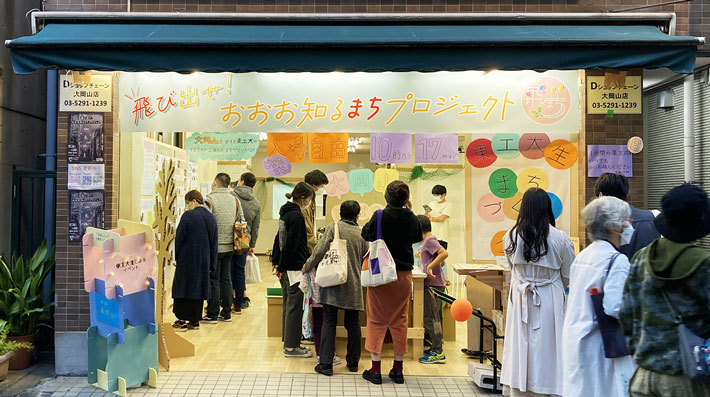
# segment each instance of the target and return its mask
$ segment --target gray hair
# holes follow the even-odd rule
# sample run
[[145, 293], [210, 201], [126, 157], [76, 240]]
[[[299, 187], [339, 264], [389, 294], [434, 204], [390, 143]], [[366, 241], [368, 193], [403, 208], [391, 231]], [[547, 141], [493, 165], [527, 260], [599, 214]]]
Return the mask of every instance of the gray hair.
[[588, 234], [592, 241], [609, 239], [612, 228], [617, 229], [623, 227], [623, 223], [626, 218], [630, 217], [631, 213], [630, 206], [624, 201], [615, 197], [609, 196], [603, 196], [592, 201], [582, 210], [581, 215]]

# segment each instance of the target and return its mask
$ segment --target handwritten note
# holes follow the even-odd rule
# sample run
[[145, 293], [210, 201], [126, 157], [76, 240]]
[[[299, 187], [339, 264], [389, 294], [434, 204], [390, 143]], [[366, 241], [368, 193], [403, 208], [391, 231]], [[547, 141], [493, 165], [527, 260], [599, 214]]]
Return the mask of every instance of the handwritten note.
[[348, 133], [310, 133], [308, 136], [308, 158], [310, 163], [348, 163]]
[[374, 176], [372, 171], [368, 169], [356, 169], [350, 171], [348, 175], [350, 190], [351, 192], [361, 194], [361, 196], [373, 190], [374, 186]]
[[458, 164], [458, 134], [415, 134], [415, 162], [421, 164]]
[[387, 187], [391, 182], [399, 179], [399, 172], [395, 169], [380, 168], [375, 171], [374, 176], [374, 190], [378, 192], [385, 192]]
[[188, 156], [192, 159], [231, 160], [244, 160], [249, 159], [254, 156], [258, 148], [259, 144], [258, 134], [246, 133], [218, 133], [208, 132], [206, 133], [194, 133], [186, 139], [186, 151]]
[[326, 174], [329, 182], [325, 187], [326, 193], [328, 196], [341, 198], [340, 197], [345, 194], [349, 191], [349, 184], [348, 175], [344, 171], [340, 170], [341, 171], [336, 171]]
[[305, 159], [307, 140], [307, 133], [269, 133], [267, 136], [267, 156], [277, 155], [281, 155], [287, 158], [292, 163], [296, 163], [303, 162]]
[[286, 157], [282, 155], [272, 155], [265, 158], [262, 163], [264, 169], [269, 176], [276, 177], [280, 177], [290, 173], [292, 169], [292, 165]]
[[614, 173], [623, 175], [629, 177], [633, 177], [632, 156], [626, 145], [587, 145], [588, 165], [588, 177], [598, 177], [604, 173]]
[[403, 133], [399, 134], [393, 133], [370, 133], [370, 163], [407, 163], [411, 161], [411, 156], [412, 146], [410, 133]]

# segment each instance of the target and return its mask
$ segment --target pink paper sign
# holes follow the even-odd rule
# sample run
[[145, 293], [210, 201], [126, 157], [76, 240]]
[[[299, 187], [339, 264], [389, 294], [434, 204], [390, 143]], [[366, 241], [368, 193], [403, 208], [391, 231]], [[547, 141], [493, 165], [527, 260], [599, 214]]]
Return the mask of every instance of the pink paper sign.
[[411, 133], [370, 133], [370, 163], [407, 163], [411, 161]]
[[419, 164], [458, 164], [458, 134], [415, 134], [415, 162]]
[[266, 172], [269, 176], [276, 177], [280, 177], [285, 175], [291, 172], [292, 166], [288, 159], [284, 156], [280, 155], [272, 155], [267, 157], [263, 161], [263, 167]]
[[348, 174], [341, 170], [326, 174], [329, 182], [325, 187], [326, 193], [329, 196], [334, 196], [339, 198], [344, 194], [348, 193], [349, 187]]

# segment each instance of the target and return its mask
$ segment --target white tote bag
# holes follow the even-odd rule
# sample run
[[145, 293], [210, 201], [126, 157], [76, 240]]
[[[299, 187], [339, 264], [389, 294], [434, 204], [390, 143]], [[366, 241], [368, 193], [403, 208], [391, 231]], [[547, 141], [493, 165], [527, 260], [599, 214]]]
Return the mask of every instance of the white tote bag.
[[245, 268], [245, 284], [252, 284], [261, 283], [262, 280], [259, 268], [259, 261], [257, 257], [253, 254], [247, 256]]
[[329, 249], [320, 263], [317, 268], [315, 282], [320, 287], [329, 287], [343, 284], [347, 282], [347, 268], [348, 264], [347, 249], [347, 244], [346, 240], [341, 240], [339, 234], [338, 222], [334, 222], [334, 238], [330, 245]]
[[369, 250], [362, 264], [361, 277], [361, 284], [365, 287], [374, 287], [386, 284], [397, 280], [396, 264], [386, 244], [382, 238], [382, 229], [381, 225], [382, 217], [382, 210], [377, 210], [376, 217], [377, 239], [370, 243]]

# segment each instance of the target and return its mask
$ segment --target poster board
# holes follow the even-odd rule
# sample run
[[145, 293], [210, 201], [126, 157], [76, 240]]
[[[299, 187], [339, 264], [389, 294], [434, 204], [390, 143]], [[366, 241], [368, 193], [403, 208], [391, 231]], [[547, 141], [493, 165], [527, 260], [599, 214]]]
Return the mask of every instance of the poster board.
[[[503, 236], [515, 223], [523, 193], [530, 187], [539, 187], [545, 189], [551, 197], [553, 212], [556, 217], [556, 227], [570, 235], [576, 235], [576, 230], [571, 230], [572, 211], [578, 192], [573, 190], [573, 180], [577, 178], [577, 170], [579, 154], [577, 150], [578, 134], [545, 134], [548, 139], [539, 134], [496, 134], [476, 135], [474, 141], [469, 145], [468, 160], [474, 165], [471, 170], [472, 236], [472, 260], [495, 260], [495, 256], [503, 256]], [[494, 162], [475, 161], [487, 153], [489, 148], [493, 150]], [[555, 161], [561, 161], [565, 165], [560, 165]], [[511, 137], [513, 141], [505, 141]], [[486, 146], [486, 139], [490, 145]]]

